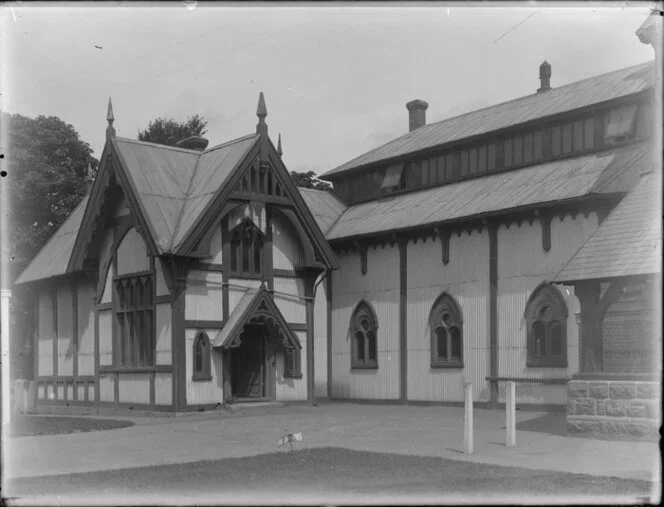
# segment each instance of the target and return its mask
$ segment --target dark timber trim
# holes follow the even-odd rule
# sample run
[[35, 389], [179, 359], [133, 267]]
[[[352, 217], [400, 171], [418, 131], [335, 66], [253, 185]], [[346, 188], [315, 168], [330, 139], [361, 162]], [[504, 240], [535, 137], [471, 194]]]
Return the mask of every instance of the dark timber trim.
[[[224, 321], [227, 321], [229, 317], [229, 278], [230, 256], [229, 220], [226, 214], [222, 219], [221, 223], [222, 231], [222, 317]], [[225, 363], [223, 369], [225, 372]]]
[[[73, 280], [71, 284], [72, 310], [72, 327], [73, 351], [72, 366], [73, 378], [78, 378], [79, 338], [78, 305], [78, 285]], [[73, 396], [73, 400], [77, 401], [77, 389], [74, 387]]]
[[167, 373], [171, 373], [175, 370], [173, 365], [160, 365], [141, 367], [138, 366], [134, 367], [124, 367], [109, 365], [102, 365], [98, 368], [101, 374], [130, 373], [150, 373], [154, 372]]
[[207, 263], [199, 261], [194, 261], [190, 266], [190, 270], [203, 271], [223, 272], [223, 264], [213, 263]]
[[[176, 411], [183, 410], [186, 406], [186, 367], [185, 360], [186, 354], [185, 345], [185, 291], [183, 285], [177, 289], [172, 302], [172, 355], [173, 377], [173, 400]], [[175, 285], [184, 284], [182, 280]]]
[[[494, 222], [488, 223], [489, 245], [489, 279], [490, 284], [489, 289], [489, 323], [490, 377], [498, 377], [498, 319], [497, 307], [498, 285], [498, 246], [497, 242], [498, 224]], [[490, 408], [496, 408], [498, 403], [498, 385], [496, 381], [490, 381]]]
[[400, 294], [399, 305], [399, 334], [400, 352], [399, 356], [400, 360], [400, 401], [405, 404], [407, 401], [407, 383], [408, 379], [407, 362], [407, 269], [408, 265], [407, 254], [407, 250], [408, 238], [399, 238], [398, 242], [400, 267], [399, 290]]
[[95, 406], [99, 407], [100, 391], [100, 359], [99, 355], [100, 351], [99, 320], [99, 312], [97, 305], [98, 298], [96, 296], [93, 298], [94, 318], [94, 365], [95, 387]]
[[295, 271], [294, 270], [282, 269], [275, 269], [274, 268], [273, 273], [275, 277], [290, 278], [297, 278], [299, 277]]
[[307, 273], [304, 279], [306, 300], [305, 304], [306, 308], [306, 336], [307, 374], [308, 400], [312, 405], [316, 405], [315, 390], [315, 372], [314, 349], [314, 290], [316, 279], [316, 271], [311, 273]]
[[332, 370], [332, 280], [333, 272], [330, 270], [325, 282], [326, 286], [326, 310], [327, 352], [327, 394], [330, 398], [332, 391], [332, 383], [333, 379]]
[[[39, 371], [39, 348], [41, 308], [40, 301], [40, 291], [33, 292], [33, 301], [36, 301], [36, 309], [34, 305], [32, 309], [34, 317], [33, 323], [34, 327], [33, 332], [33, 377], [38, 379]], [[36, 386], [34, 390], [34, 405], [36, 408], [38, 401], [38, 387]]]
[[551, 247], [551, 226], [552, 216], [548, 214], [540, 216], [540, 220], [542, 229], [542, 247], [544, 251], [548, 252]]
[[190, 320], [184, 320], [184, 327], [188, 329], [193, 329], [191, 328], [200, 329], [219, 329], [223, 328], [224, 324], [224, 320]]
[[50, 292], [51, 296], [51, 325], [53, 338], [52, 347], [52, 352], [53, 356], [52, 361], [52, 374], [57, 377], [58, 373], [58, 330], [59, 322], [58, 316], [59, 310], [57, 285], [53, 285]]

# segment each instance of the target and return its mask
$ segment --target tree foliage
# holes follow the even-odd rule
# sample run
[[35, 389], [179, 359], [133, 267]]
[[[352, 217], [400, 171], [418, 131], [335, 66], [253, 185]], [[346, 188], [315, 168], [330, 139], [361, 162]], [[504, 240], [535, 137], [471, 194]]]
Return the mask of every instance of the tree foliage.
[[301, 172], [291, 171], [290, 175], [295, 184], [299, 187], [320, 190], [329, 190], [332, 188], [331, 184], [318, 178], [313, 171]]
[[197, 114], [189, 117], [183, 122], [179, 122], [175, 120], [160, 117], [150, 121], [147, 128], [139, 132], [137, 138], [142, 141], [171, 146], [175, 146], [178, 141], [185, 139], [191, 136], [203, 136], [207, 131], [206, 127], [208, 122]]
[[92, 155], [93, 151], [87, 142], [82, 141], [74, 127], [53, 116], [40, 116], [34, 119], [17, 114], [13, 115], [2, 113], [1, 124], [8, 132], [10, 146], [7, 157], [7, 182], [9, 186], [10, 200], [8, 222], [13, 275], [12, 279], [21, 272], [71, 213], [86, 193], [86, 177], [89, 163], [95, 173], [98, 162]]

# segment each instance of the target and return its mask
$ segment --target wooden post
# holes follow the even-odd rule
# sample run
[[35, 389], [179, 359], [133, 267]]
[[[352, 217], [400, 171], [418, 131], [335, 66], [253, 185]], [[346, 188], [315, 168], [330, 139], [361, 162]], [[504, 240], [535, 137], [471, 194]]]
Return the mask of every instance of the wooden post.
[[515, 381], [508, 381], [506, 384], [506, 402], [505, 406], [506, 410], [506, 447], [514, 447], [516, 444], [516, 432], [515, 402], [516, 398], [515, 393]]
[[473, 408], [472, 383], [464, 383], [464, 454], [473, 454]]

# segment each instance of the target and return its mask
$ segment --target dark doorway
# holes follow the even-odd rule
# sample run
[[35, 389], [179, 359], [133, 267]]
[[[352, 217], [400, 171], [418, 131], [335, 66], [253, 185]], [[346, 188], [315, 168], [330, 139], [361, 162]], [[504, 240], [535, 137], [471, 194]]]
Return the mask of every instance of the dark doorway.
[[243, 332], [240, 347], [231, 350], [231, 380], [233, 399], [254, 399], [266, 397], [266, 353], [265, 332], [262, 326], [246, 325]]

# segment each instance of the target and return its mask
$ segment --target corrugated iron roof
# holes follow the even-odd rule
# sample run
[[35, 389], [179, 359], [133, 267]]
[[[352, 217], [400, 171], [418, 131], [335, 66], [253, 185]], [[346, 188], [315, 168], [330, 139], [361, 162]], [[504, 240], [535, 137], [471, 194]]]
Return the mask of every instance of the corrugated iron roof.
[[397, 138], [342, 165], [325, 173], [323, 177], [329, 176], [363, 166], [474, 136], [483, 134], [535, 120], [640, 92], [653, 85], [652, 62], [647, 62], [558, 87], [544, 93], [535, 94], [519, 98], [424, 126]]
[[653, 160], [647, 157], [653, 150], [649, 143], [637, 143], [605, 152], [571, 158], [486, 176], [410, 193], [387, 197], [380, 200], [358, 204], [348, 208], [326, 234], [328, 240], [340, 239], [462, 219], [468, 217], [526, 206], [576, 198], [586, 195], [626, 191], [630, 188], [621, 188], [637, 178], [644, 165], [629, 165], [632, 160]]
[[605, 279], [622, 276], [661, 273], [662, 249], [662, 213], [661, 174], [657, 171], [644, 176], [631, 193], [626, 196], [572, 258], [563, 268], [556, 278], [557, 282], [592, 279]]
[[20, 275], [15, 282], [15, 284], [20, 284], [42, 279], [46, 279], [65, 274], [72, 252], [76, 238], [77, 233], [81, 223], [89, 196], [85, 196], [67, 219], [53, 235], [28, 266]]
[[327, 233], [336, 221], [346, 209], [346, 205], [337, 197], [330, 192], [305, 188], [298, 188], [306, 204], [310, 210], [323, 234]]
[[173, 237], [170, 251], [176, 251], [193, 225], [197, 222], [202, 212], [223, 186], [236, 167], [245, 157], [261, 136], [257, 134], [252, 134], [209, 149], [201, 153], [186, 194], [186, 199]]

